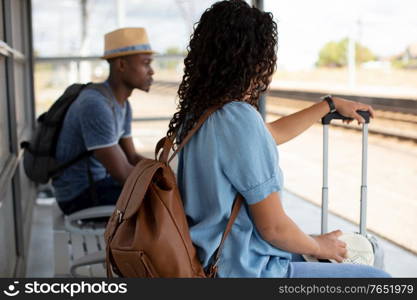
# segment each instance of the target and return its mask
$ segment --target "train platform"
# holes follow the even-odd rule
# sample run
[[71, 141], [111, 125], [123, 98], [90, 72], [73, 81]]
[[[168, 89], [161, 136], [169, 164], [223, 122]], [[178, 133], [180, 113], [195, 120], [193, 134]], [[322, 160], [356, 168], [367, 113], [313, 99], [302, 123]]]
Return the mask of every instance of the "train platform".
[[[376, 136], [369, 136], [368, 200], [368, 230], [376, 235], [385, 251], [386, 270], [394, 277], [417, 277], [417, 241], [415, 237], [417, 207], [414, 186], [412, 181], [417, 171], [417, 148], [414, 143]], [[285, 210], [305, 232], [312, 234], [320, 233], [321, 156], [322, 130], [320, 124], [316, 124], [300, 136], [290, 142], [278, 147], [281, 167], [284, 172], [284, 184], [286, 189], [283, 199]], [[356, 220], [359, 220], [360, 150], [360, 133], [341, 128], [331, 129], [330, 181], [331, 192], [330, 203], [329, 229], [340, 229], [347, 232], [357, 231]], [[175, 90], [171, 87], [155, 85], [149, 94], [137, 91], [132, 94], [131, 99], [134, 121], [132, 125], [133, 138], [138, 152], [150, 157], [157, 141], [166, 134], [169, 120], [176, 108]], [[52, 206], [54, 199], [39, 199], [34, 209], [27, 272], [26, 277], [53, 277], [53, 259]], [[267, 102], [267, 110], [276, 110], [275, 104]], [[267, 121], [277, 117], [273, 114], [267, 114]]]

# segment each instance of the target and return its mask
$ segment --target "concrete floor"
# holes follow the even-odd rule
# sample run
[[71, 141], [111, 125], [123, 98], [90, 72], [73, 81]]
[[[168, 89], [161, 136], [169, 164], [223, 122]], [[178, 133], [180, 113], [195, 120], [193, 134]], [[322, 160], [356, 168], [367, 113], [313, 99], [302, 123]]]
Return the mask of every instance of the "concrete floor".
[[52, 212], [52, 208], [56, 198], [50, 198], [48, 199], [38, 199], [36, 202], [33, 213], [31, 238], [29, 247], [28, 264], [27, 263], [26, 277], [31, 278], [37, 277], [44, 278], [54, 277], [54, 254], [53, 235], [52, 231], [53, 225]]
[[[54, 201], [53, 197], [48, 199], [38, 199], [34, 210], [32, 231], [30, 245], [26, 277], [52, 277], [54, 268], [54, 256], [52, 228], [52, 205]], [[287, 212], [300, 227], [303, 230], [308, 233], [320, 233], [320, 208], [315, 205], [286, 191], [283, 198], [283, 203]], [[393, 277], [417, 277], [417, 256], [381, 238], [378, 238], [385, 252], [385, 259], [386, 271], [390, 273]], [[356, 231], [357, 227], [353, 224], [337, 216], [329, 214], [329, 230], [340, 229], [343, 231]]]

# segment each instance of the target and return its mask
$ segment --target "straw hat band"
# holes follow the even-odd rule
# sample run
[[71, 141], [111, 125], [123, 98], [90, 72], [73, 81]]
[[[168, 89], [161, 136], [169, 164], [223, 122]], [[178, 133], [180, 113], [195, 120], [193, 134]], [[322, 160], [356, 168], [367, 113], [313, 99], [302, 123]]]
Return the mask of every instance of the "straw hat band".
[[101, 57], [104, 59], [108, 59], [123, 56], [142, 53], [145, 54], [151, 54], [156, 53], [152, 49], [145, 29], [140, 27], [130, 27], [128, 28], [121, 28], [113, 31], [106, 34], [104, 40], [104, 55]]
[[126, 52], [131, 51], [152, 51], [150, 44], [136, 44], [138, 45], [134, 45], [123, 47], [110, 50], [106, 50], [104, 53], [104, 56], [112, 55], [114, 54]]

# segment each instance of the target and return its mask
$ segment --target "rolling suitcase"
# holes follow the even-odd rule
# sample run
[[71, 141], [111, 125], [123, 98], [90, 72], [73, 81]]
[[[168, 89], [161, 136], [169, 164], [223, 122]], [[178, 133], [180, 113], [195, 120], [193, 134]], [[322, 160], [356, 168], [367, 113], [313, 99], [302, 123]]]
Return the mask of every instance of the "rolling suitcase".
[[[367, 162], [368, 140], [368, 125], [370, 121], [370, 117], [369, 112], [365, 111], [357, 111], [365, 120], [365, 122], [362, 126], [362, 169], [360, 195], [360, 215], [359, 234], [367, 238], [372, 246], [374, 255], [373, 266], [384, 270], [384, 254], [383, 249], [375, 237], [366, 232], [366, 225], [367, 193]], [[328, 134], [329, 126], [332, 120], [346, 120], [350, 119], [343, 116], [336, 112], [328, 114], [322, 118], [323, 130], [323, 177], [322, 196], [321, 219], [321, 233], [323, 234], [328, 232], [328, 138], [329, 140]]]

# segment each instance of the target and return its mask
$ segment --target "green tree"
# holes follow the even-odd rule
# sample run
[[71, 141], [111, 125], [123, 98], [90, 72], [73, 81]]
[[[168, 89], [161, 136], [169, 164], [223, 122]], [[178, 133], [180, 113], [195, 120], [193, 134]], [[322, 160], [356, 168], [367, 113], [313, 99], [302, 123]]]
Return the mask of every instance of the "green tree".
[[178, 68], [179, 64], [182, 64], [183, 58], [180, 56], [185, 56], [186, 52], [177, 47], [173, 46], [166, 48], [164, 52], [164, 55], [179, 55], [179, 57], [167, 57], [158, 59], [158, 64], [159, 68], [167, 70], [174, 70]]
[[[326, 43], [320, 51], [318, 60], [315, 64], [319, 67], [343, 67], [347, 65], [348, 44], [349, 42], [348, 38], [345, 38], [337, 42], [333, 41]], [[355, 52], [356, 56], [355, 60], [358, 65], [365, 62], [370, 61], [375, 59], [375, 57], [371, 50], [364, 46], [358, 43], [355, 43]]]
[[177, 47], [170, 47], [165, 50], [165, 54], [172, 55], [180, 54], [185, 55], [186, 52], [184, 50], [182, 51]]

